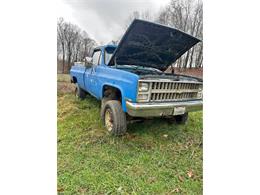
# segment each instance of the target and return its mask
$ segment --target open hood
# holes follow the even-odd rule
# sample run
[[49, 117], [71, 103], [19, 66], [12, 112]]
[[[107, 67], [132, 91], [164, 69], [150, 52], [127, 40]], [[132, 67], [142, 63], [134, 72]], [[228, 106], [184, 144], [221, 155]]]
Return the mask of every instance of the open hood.
[[163, 70], [167, 69], [167, 67], [173, 63], [200, 40], [194, 37], [179, 30], [166, 26], [158, 24], [137, 19], [135, 19], [130, 26], [122, 38], [118, 46], [110, 60], [108, 65], [139, 65], [147, 67], [151, 67]]

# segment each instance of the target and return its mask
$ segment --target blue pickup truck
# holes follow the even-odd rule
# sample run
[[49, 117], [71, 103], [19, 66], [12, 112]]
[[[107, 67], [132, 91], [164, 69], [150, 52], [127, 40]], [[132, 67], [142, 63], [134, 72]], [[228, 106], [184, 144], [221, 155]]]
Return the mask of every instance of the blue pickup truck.
[[85, 62], [81, 63], [75, 63], [70, 70], [71, 80], [76, 86], [76, 96], [83, 100], [88, 92], [101, 101], [101, 118], [108, 132], [114, 135], [122, 135], [126, 133], [127, 129], [127, 116], [134, 117], [161, 117], [168, 118], [176, 123], [185, 123], [188, 118], [188, 112], [196, 111], [202, 109], [202, 80], [198, 78], [171, 73], [163, 72], [187, 51], [201, 40], [179, 30], [158, 24], [140, 20], [134, 20], [122, 38], [118, 45], [106, 45], [95, 48], [91, 58], [86, 58]]

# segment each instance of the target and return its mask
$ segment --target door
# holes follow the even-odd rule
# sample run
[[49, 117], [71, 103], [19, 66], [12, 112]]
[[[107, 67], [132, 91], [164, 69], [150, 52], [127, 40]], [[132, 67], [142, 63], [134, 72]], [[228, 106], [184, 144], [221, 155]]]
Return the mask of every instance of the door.
[[87, 91], [88, 91], [93, 95], [96, 97], [98, 97], [97, 83], [96, 70], [97, 66], [100, 65], [101, 59], [101, 50], [95, 50], [92, 57], [92, 64], [93, 64], [91, 68], [87, 69], [85, 73], [85, 84]]

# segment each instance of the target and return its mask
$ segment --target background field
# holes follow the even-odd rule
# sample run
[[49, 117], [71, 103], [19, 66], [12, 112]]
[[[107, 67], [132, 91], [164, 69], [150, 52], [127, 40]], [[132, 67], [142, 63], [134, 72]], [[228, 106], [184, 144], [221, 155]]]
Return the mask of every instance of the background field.
[[109, 136], [101, 123], [99, 115], [100, 109], [100, 102], [89, 96], [83, 101], [76, 99], [73, 93], [74, 87], [69, 82], [69, 77], [66, 75], [58, 75], [58, 140], [58, 192], [61, 194], [173, 194], [177, 193], [182, 194], [202, 194], [202, 112], [191, 113], [187, 125], [182, 125], [170, 124], [165, 120], [155, 119], [137, 123], [132, 123], [128, 125], [128, 134], [120, 138]]

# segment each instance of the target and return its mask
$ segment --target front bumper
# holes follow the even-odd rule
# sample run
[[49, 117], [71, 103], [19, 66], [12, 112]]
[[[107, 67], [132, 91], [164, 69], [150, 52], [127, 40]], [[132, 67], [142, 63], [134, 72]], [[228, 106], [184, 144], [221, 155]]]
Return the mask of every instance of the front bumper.
[[203, 101], [201, 100], [195, 100], [191, 101], [175, 102], [153, 103], [134, 103], [127, 101], [126, 102], [127, 112], [130, 116], [139, 117], [155, 117], [170, 116], [174, 115], [174, 108], [179, 107], [185, 107], [186, 112], [191, 112], [195, 111], [202, 110], [203, 106]]

